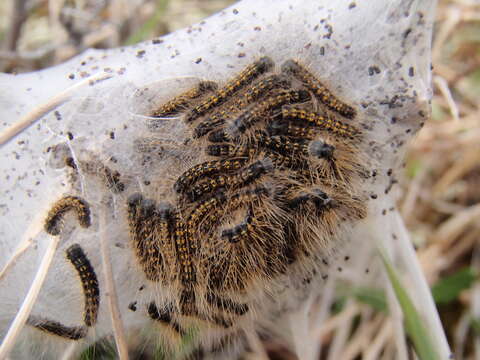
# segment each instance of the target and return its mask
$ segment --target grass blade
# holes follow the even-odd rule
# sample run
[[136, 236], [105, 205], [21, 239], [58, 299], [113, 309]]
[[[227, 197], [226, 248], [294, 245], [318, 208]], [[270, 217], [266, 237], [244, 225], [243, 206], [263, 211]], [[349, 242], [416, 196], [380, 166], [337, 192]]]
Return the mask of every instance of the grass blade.
[[436, 360], [440, 358], [433, 344], [434, 344], [430, 336], [425, 327], [422, 319], [405, 289], [402, 285], [400, 280], [393, 266], [385, 253], [379, 251], [390, 281], [398, 301], [402, 309], [404, 315], [406, 332], [412, 341], [418, 355], [421, 360]]
[[146, 21], [141, 27], [126, 40], [124, 45], [132, 45], [145, 40], [154, 35], [154, 30], [158, 25], [165, 13], [169, 0], [158, 0], [156, 5], [156, 9], [154, 13], [151, 18]]
[[480, 319], [471, 318], [471, 328], [472, 328], [474, 333], [476, 336], [480, 336]]
[[449, 276], [444, 278], [440, 280], [433, 286], [432, 290], [433, 298], [437, 304], [446, 304], [454, 300], [459, 296], [460, 292], [471, 287], [477, 278], [475, 271], [471, 267], [466, 267]]

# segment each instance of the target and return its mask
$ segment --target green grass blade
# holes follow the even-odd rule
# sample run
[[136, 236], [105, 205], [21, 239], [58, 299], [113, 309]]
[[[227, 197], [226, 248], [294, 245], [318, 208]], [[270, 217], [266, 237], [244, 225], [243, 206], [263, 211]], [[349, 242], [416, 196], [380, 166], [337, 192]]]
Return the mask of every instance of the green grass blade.
[[471, 321], [471, 326], [475, 335], [480, 337], [480, 319], [476, 318], [472, 318]]
[[146, 21], [142, 26], [125, 41], [124, 45], [129, 45], [136, 44], [147, 39], [152, 36], [155, 29], [159, 23], [165, 12], [167, 8], [169, 0], [157, 0], [156, 8], [154, 13], [151, 18]]
[[424, 323], [421, 317], [405, 289], [402, 285], [400, 280], [386, 254], [381, 251], [379, 251], [385, 267], [389, 279], [391, 283], [397, 299], [403, 312], [405, 321], [405, 330], [413, 343], [418, 356], [422, 360], [438, 360], [440, 358], [433, 344], [434, 344], [429, 334], [424, 326]]
[[434, 299], [437, 304], [446, 304], [454, 300], [459, 296], [460, 292], [471, 287], [476, 280], [477, 276], [474, 270], [470, 267], [466, 267], [449, 276], [444, 278], [440, 280], [433, 286], [432, 290], [432, 294]]
[[[477, 275], [473, 269], [469, 267], [466, 267], [453, 274], [438, 281], [432, 288], [432, 294], [436, 304], [447, 304], [456, 299], [463, 290], [470, 288], [477, 279]], [[384, 291], [382, 289], [367, 287], [359, 287], [354, 289], [351, 293], [357, 301], [370, 306], [377, 311], [386, 312], [389, 310]]]

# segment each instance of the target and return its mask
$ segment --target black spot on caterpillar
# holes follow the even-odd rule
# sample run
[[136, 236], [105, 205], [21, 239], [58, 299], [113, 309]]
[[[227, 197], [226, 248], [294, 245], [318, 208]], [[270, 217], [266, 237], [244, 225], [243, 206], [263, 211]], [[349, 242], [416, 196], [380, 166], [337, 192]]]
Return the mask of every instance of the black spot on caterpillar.
[[61, 230], [61, 224], [63, 217], [68, 211], [73, 210], [76, 212], [79, 223], [82, 227], [87, 228], [91, 225], [90, 214], [90, 208], [87, 202], [79, 197], [73, 196], [67, 196], [55, 202], [48, 214], [45, 223], [44, 228], [46, 232], [52, 235], [59, 235]]
[[253, 80], [273, 67], [274, 63], [269, 57], [262, 57], [261, 59], [247, 67], [234, 78], [230, 81], [222, 88], [215, 92], [216, 93], [188, 112], [185, 119], [187, 122], [191, 122], [204, 115], [227, 100], [229, 96], [233, 94], [253, 81]]
[[77, 271], [81, 281], [84, 293], [85, 301], [85, 308], [84, 319], [85, 325], [89, 327], [94, 325], [96, 323], [97, 319], [100, 297], [100, 293], [96, 274], [90, 262], [81, 247], [77, 244], [74, 244], [66, 250], [66, 255]]
[[355, 109], [339, 100], [316, 78], [300, 64], [293, 60], [287, 60], [282, 66], [282, 72], [293, 75], [295, 77], [314, 93], [319, 100], [321, 102], [330, 109], [342, 115], [347, 118], [352, 119], [355, 117], [356, 113]]

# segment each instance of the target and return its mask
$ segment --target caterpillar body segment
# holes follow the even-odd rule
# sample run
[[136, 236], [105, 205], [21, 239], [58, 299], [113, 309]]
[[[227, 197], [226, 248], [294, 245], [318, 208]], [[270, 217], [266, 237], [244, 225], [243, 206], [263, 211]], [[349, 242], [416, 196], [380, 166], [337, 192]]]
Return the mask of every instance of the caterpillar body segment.
[[194, 102], [194, 100], [200, 98], [206, 94], [213, 91], [217, 90], [217, 84], [213, 82], [209, 81], [202, 81], [197, 85], [185, 92], [179, 95], [161, 106], [157, 109], [152, 112], [151, 117], [167, 117], [172, 116], [188, 108], [188, 105]]
[[352, 126], [341, 121], [337, 120], [330, 116], [323, 115], [315, 112], [296, 107], [283, 107], [282, 110], [282, 117], [285, 119], [289, 119], [305, 121], [320, 128], [330, 132], [335, 135], [347, 138], [353, 139], [359, 136], [360, 132]]
[[217, 173], [225, 171], [227, 172], [240, 169], [246, 162], [246, 158], [234, 158], [236, 159], [215, 160], [202, 163], [191, 168], [182, 174], [177, 180], [174, 186], [175, 190], [180, 193], [185, 192], [187, 187], [188, 186], [202, 178], [211, 174]]
[[349, 119], [355, 118], [356, 112], [354, 108], [346, 104], [333, 95], [331, 91], [329, 90], [316, 78], [304, 67], [294, 60], [287, 60], [282, 66], [282, 72], [286, 74], [290, 74], [302, 82], [309, 90], [313, 92], [318, 99], [326, 106], [333, 111], [334, 111]]

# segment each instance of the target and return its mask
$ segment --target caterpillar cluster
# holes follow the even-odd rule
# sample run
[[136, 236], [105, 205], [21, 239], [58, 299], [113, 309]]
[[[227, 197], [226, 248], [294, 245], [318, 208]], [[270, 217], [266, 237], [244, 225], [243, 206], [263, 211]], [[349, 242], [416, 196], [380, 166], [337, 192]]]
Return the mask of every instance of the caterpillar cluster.
[[[190, 135], [186, 144], [200, 150], [197, 163], [180, 170], [164, 199], [155, 201], [140, 193], [129, 193], [125, 206], [132, 250], [146, 279], [168, 289], [171, 298], [164, 304], [149, 303], [143, 312], [155, 322], [180, 336], [186, 333], [192, 319], [205, 326], [223, 331], [230, 337], [255, 317], [257, 300], [267, 292], [272, 292], [278, 279], [288, 277], [293, 272], [310, 274], [322, 271], [322, 259], [327, 258], [341, 245], [344, 229], [366, 216], [366, 198], [361, 186], [368, 172], [362, 150], [363, 134], [355, 124], [356, 110], [338, 98], [300, 63], [289, 59], [282, 64], [279, 74], [274, 72], [275, 64], [269, 57], [262, 57], [222, 86], [206, 81], [152, 110], [149, 115], [158, 118], [172, 117], [172, 121], [183, 121]], [[49, 214], [45, 227], [53, 236], [59, 233], [59, 220], [68, 209], [75, 208], [81, 225], [86, 226], [87, 208], [80, 198], [71, 197], [61, 206], [56, 204]]]
[[[201, 151], [200, 161], [184, 170], [173, 182], [168, 200], [157, 203], [137, 193], [129, 197], [127, 210], [132, 241], [139, 264], [148, 279], [161, 283], [179, 295], [163, 308], [166, 313], [160, 316], [157, 307], [153, 319], [170, 322], [175, 330], [181, 329], [184, 317], [197, 318], [227, 329], [238, 327], [253, 309], [258, 294], [297, 267], [308, 273], [316, 270], [321, 259], [328, 257], [338, 244], [342, 227], [366, 216], [365, 197], [360, 188], [367, 172], [361, 149], [362, 133], [353, 122], [356, 110], [337, 98], [301, 64], [292, 60], [283, 63], [280, 74], [272, 73], [275, 65], [269, 57], [263, 57], [246, 68], [222, 87], [200, 85], [155, 109], [150, 115], [161, 118], [172, 116], [186, 123], [191, 132], [191, 138], [185, 142]], [[197, 91], [200, 87], [205, 90], [201, 96]], [[196, 94], [187, 100], [189, 92]]]

